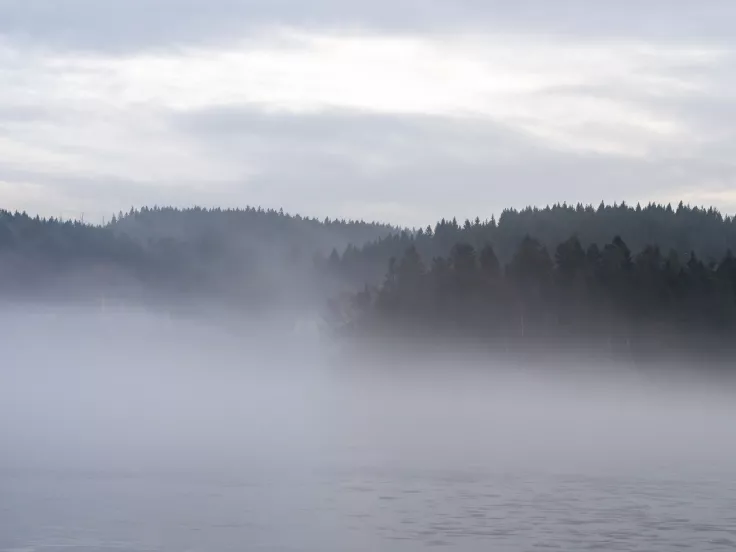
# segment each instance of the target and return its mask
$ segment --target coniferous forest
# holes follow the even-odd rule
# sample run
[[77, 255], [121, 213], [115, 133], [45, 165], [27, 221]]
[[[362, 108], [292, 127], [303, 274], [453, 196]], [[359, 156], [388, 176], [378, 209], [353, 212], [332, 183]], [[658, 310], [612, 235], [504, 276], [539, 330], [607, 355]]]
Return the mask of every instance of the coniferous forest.
[[311, 218], [263, 208], [227, 209], [142, 208], [116, 214], [103, 226], [35, 217], [24, 213], [0, 212], [0, 295], [5, 299], [30, 299], [151, 301], [155, 299], [211, 301], [253, 313], [276, 306], [319, 309], [335, 333], [353, 337], [386, 337], [472, 340], [495, 349], [590, 346], [632, 355], [655, 356], [665, 351], [729, 351], [736, 335], [736, 220], [712, 208], [664, 205], [630, 206], [625, 204], [592, 206], [562, 204], [544, 208], [508, 209], [496, 217], [462, 221], [447, 218], [423, 229], [404, 229], [372, 222]]
[[0, 298], [46, 299], [151, 301], [165, 298], [171, 302], [189, 300], [217, 301], [235, 308], [265, 308], [278, 303], [304, 303], [314, 297], [325, 298], [337, 284], [319, 267], [326, 266], [331, 250], [346, 248], [349, 244], [367, 242], [396, 231], [388, 225], [329, 219], [320, 220], [259, 208], [231, 209], [182, 209], [153, 207], [116, 213], [103, 226], [30, 216], [26, 213], [0, 211]]
[[736, 352], [732, 342], [736, 334], [736, 258], [728, 250], [719, 263], [706, 263], [693, 252], [683, 258], [674, 250], [664, 254], [653, 244], [635, 255], [619, 236], [601, 247], [594, 243], [585, 249], [575, 235], [550, 251], [533, 237], [524, 237], [509, 262], [502, 264], [490, 243], [478, 250], [468, 243], [458, 242], [449, 253], [426, 262], [411, 245], [401, 258], [391, 258], [383, 284], [374, 288], [367, 287], [350, 298], [350, 315], [343, 330], [353, 336], [396, 338], [405, 343], [414, 339], [443, 343], [454, 340], [484, 344], [491, 350], [580, 351], [590, 349], [638, 360], [676, 354], [719, 356]]
[[[651, 204], [645, 207], [560, 205], [543, 209], [508, 210], [496, 221], [440, 221], [436, 226], [410, 233], [395, 234], [344, 252], [340, 267], [347, 275], [369, 274], [373, 282], [333, 307], [345, 333], [354, 337], [378, 337], [408, 342], [413, 338], [437, 344], [449, 340], [470, 341], [496, 351], [523, 350], [593, 350], [623, 358], [643, 359], [682, 355], [725, 358], [736, 350], [736, 259], [731, 250], [736, 241], [736, 225], [733, 218], [724, 216], [714, 209], [693, 208], [681, 204], [676, 207]], [[381, 276], [374, 272], [378, 258], [386, 261]]]

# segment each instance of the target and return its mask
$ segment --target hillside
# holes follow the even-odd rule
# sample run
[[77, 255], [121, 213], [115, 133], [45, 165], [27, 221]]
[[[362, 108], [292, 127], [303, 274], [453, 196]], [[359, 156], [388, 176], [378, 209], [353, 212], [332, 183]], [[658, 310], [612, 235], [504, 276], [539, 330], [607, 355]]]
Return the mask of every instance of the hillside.
[[526, 236], [535, 238], [550, 252], [574, 235], [586, 251], [592, 243], [601, 249], [618, 235], [635, 257], [649, 245], [657, 246], [663, 258], [677, 258], [686, 263], [692, 252], [708, 267], [715, 266], [736, 244], [736, 222], [716, 210], [681, 206], [676, 207], [657, 205], [638, 207], [619, 205], [594, 207], [558, 205], [542, 209], [505, 210], [498, 219], [468, 221], [442, 220], [433, 227], [410, 231], [376, 223], [312, 218], [253, 207], [238, 210], [154, 207], [120, 213], [104, 226], [33, 217], [25, 213], [0, 212], [0, 288], [4, 297], [112, 297], [151, 300], [155, 298], [218, 300], [237, 307], [316, 304], [334, 295], [383, 282], [391, 258], [400, 258], [412, 246], [428, 265], [436, 258], [447, 258], [455, 244], [467, 244], [479, 252], [490, 245], [502, 266], [509, 262]]
[[457, 243], [446, 257], [423, 259], [413, 245], [400, 258], [391, 260], [381, 286], [356, 293], [333, 325], [339, 333], [375, 342], [378, 351], [387, 343], [417, 347], [421, 350], [449, 343], [478, 346], [499, 353], [518, 352], [548, 354], [565, 351], [578, 355], [586, 350], [635, 362], [655, 358], [679, 362], [684, 356], [697, 357], [699, 362], [724, 361], [731, 365], [736, 348], [736, 257], [728, 250], [718, 263], [705, 263], [693, 253], [681, 258], [674, 250], [665, 256], [657, 246], [648, 246], [634, 256], [626, 243], [618, 236], [601, 248], [592, 243], [586, 250], [575, 236], [560, 243], [551, 251], [534, 238], [524, 238], [509, 262], [502, 264], [489, 244], [478, 251], [468, 243]]
[[0, 211], [0, 284], [5, 295], [37, 297], [41, 295], [136, 297], [159, 295], [226, 299], [229, 303], [265, 304], [281, 300], [295, 300], [331, 292], [334, 282], [319, 272], [331, 251], [344, 248], [349, 244], [374, 240], [396, 230], [390, 226], [359, 221], [323, 220], [288, 215], [280, 211], [249, 208], [240, 210], [156, 208], [135, 210], [114, 216], [109, 224], [102, 226], [34, 217], [24, 213]]
[[564, 204], [543, 208], [529, 207], [520, 211], [511, 209], [505, 210], [496, 221], [495, 216], [483, 221], [479, 218], [458, 223], [455, 219], [439, 221], [435, 226], [413, 232], [401, 232], [380, 238], [362, 247], [350, 247], [342, 253], [340, 265], [341, 274], [355, 282], [376, 284], [382, 281], [390, 258], [400, 258], [409, 247], [415, 247], [422, 258], [430, 260], [436, 257], [447, 257], [455, 243], [468, 243], [478, 250], [490, 243], [501, 262], [508, 263], [526, 235], [535, 238], [550, 251], [572, 236], [576, 236], [584, 248], [594, 243], [601, 249], [616, 236], [621, 237], [635, 255], [650, 245], [657, 245], [664, 255], [673, 252], [685, 259], [692, 251], [707, 264], [720, 261], [728, 249], [736, 249], [736, 220], [731, 216], [724, 216], [717, 210], [686, 206], [681, 203], [675, 208], [670, 205], [650, 204], [644, 207], [627, 205], [569, 206]]
[[279, 210], [248, 207], [241, 209], [207, 209], [201, 208], [179, 209], [168, 207], [144, 208], [115, 215], [107, 226], [117, 234], [126, 236], [140, 243], [165, 239], [183, 243], [222, 247], [229, 250], [266, 249], [284, 250], [310, 256], [317, 255], [328, 256], [333, 249], [344, 250], [349, 244], [362, 245], [397, 231], [397, 228], [384, 224], [360, 221], [328, 218], [321, 220], [299, 215], [292, 215]]

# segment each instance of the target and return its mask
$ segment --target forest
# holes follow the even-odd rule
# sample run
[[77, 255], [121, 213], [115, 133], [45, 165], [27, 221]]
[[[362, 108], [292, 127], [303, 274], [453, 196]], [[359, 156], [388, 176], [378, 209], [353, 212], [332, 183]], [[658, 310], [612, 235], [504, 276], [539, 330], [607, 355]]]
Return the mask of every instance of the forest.
[[95, 225], [0, 210], [0, 298], [62, 298], [70, 300], [109, 299], [149, 301], [167, 298], [171, 301], [198, 299], [223, 302], [234, 308], [265, 308], [276, 303], [312, 302], [325, 297], [336, 285], [321, 267], [326, 266], [329, 253], [335, 248], [342, 249], [353, 243], [365, 243], [397, 230], [389, 225], [327, 218], [320, 220], [263, 208], [223, 209], [145, 207], [114, 215], [104, 225]]
[[736, 220], [712, 208], [695, 207], [680, 205], [556, 205], [543, 208], [509, 209], [481, 221], [445, 219], [425, 228], [411, 229], [373, 222], [312, 218], [259, 207], [224, 209], [149, 207], [120, 212], [101, 226], [0, 210], [0, 298], [9, 299], [111, 300], [147, 302], [165, 298], [172, 302], [197, 299], [253, 312], [278, 307], [320, 309], [330, 327], [353, 337], [380, 336], [466, 338], [498, 348], [531, 347], [538, 344], [577, 347], [582, 342], [639, 356], [667, 349], [727, 348], [736, 327], [736, 229]]
[[693, 252], [682, 258], [674, 248], [664, 253], [655, 245], [648, 245], [635, 255], [619, 235], [601, 247], [594, 243], [585, 248], [575, 234], [550, 251], [541, 242], [527, 234], [506, 265], [501, 263], [491, 243], [478, 250], [465, 241], [454, 244], [448, 256], [436, 256], [427, 264], [412, 244], [400, 258], [391, 257], [383, 283], [375, 288], [368, 287], [350, 297], [351, 312], [340, 330], [353, 337], [376, 337], [408, 343], [415, 339], [436, 344], [454, 340], [483, 344], [496, 351], [523, 350], [598, 350], [614, 356], [638, 359], [681, 354], [722, 357], [736, 351], [733, 342], [736, 335], [736, 257], [727, 249], [719, 262], [705, 262]]
[[575, 234], [585, 248], [594, 243], [601, 248], [615, 236], [620, 236], [635, 254], [648, 246], [656, 244], [664, 254], [674, 250], [682, 259], [693, 252], [706, 263], [721, 261], [724, 252], [736, 244], [736, 220], [731, 216], [725, 216], [713, 208], [691, 207], [680, 202], [678, 206], [655, 204], [630, 206], [625, 203], [599, 206], [559, 204], [543, 208], [529, 207], [521, 210], [507, 209], [500, 216], [459, 222], [455, 219], [443, 219], [434, 225], [408, 232], [395, 232], [378, 238], [361, 246], [356, 244], [347, 248], [341, 256], [340, 269], [342, 275], [354, 281], [368, 280], [373, 285], [382, 281], [390, 257], [399, 257], [411, 246], [415, 246], [422, 258], [430, 260], [438, 256], [447, 256], [455, 243], [468, 243], [478, 250], [488, 243], [492, 244], [499, 259], [504, 264], [508, 262], [525, 236], [534, 236], [550, 251]]

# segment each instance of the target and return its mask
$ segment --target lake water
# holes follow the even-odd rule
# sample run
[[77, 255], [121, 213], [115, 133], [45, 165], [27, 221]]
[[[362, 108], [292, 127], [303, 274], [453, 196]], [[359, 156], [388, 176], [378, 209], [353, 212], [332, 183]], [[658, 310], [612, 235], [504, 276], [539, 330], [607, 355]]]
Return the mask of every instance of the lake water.
[[732, 479], [679, 479], [520, 473], [496, 473], [462, 469], [433, 471], [366, 468], [317, 470], [311, 473], [267, 473], [244, 475], [61, 471], [5, 470], [0, 476], [0, 548], [3, 552], [64, 551], [318, 551], [411, 551], [432, 549], [465, 551], [590, 550], [704, 551], [736, 549], [736, 481]]

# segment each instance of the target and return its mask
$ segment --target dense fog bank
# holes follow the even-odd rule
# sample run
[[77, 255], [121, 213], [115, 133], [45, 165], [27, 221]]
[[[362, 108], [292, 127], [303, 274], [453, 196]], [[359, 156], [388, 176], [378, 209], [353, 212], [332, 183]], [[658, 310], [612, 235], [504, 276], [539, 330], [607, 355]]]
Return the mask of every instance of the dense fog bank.
[[0, 370], [0, 464], [6, 469], [118, 470], [127, 472], [196, 473], [303, 473], [331, 469], [494, 470], [515, 469], [602, 473], [640, 469], [671, 476], [695, 466], [717, 473], [725, 469], [736, 450], [732, 388], [699, 379], [653, 377], [623, 366], [550, 365], [495, 362], [448, 353], [443, 357], [349, 355], [317, 341], [269, 328], [255, 334], [206, 319], [166, 317], [149, 311], [120, 311], [102, 316], [96, 311], [36, 309], [1, 313], [0, 322], [3, 334], [3, 360]]

